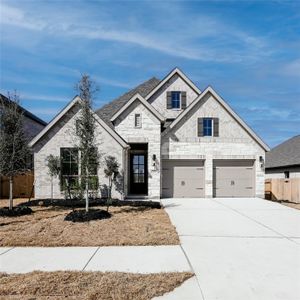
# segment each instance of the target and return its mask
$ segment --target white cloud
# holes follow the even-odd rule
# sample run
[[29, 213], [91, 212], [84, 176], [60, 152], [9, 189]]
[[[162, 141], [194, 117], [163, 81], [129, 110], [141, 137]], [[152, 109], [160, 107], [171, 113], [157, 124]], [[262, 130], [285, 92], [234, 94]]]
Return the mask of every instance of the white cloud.
[[[35, 14], [7, 5], [3, 5], [3, 15], [0, 22], [5, 25], [14, 26], [27, 29], [58, 36], [75, 37], [83, 39], [111, 41], [136, 45], [147, 49], [151, 49], [157, 51], [173, 56], [192, 60], [226, 62], [249, 62], [268, 54], [263, 40], [240, 30], [227, 25], [216, 19], [203, 15], [199, 15], [197, 19], [188, 19], [178, 27], [175, 32], [172, 28], [164, 29], [163, 25], [159, 31], [155, 30], [149, 26], [149, 28], [135, 26], [133, 29], [122, 24], [103, 18], [92, 24], [86, 19], [82, 22], [82, 16], [72, 16], [64, 19], [51, 14], [42, 20], [43, 12], [37, 17]], [[178, 14], [178, 8], [173, 7], [175, 14]], [[237, 45], [232, 47], [232, 40]], [[165, 23], [157, 18], [157, 23], [161, 22]]]

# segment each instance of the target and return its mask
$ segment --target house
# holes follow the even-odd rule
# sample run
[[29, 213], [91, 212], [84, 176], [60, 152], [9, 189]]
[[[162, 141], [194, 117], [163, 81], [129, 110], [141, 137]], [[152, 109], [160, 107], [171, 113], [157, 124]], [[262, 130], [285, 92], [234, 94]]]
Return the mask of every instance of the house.
[[265, 171], [266, 175], [266, 179], [279, 178], [283, 178], [287, 179], [292, 178], [300, 178], [300, 134], [291, 138], [286, 141], [275, 147], [269, 152], [266, 155], [266, 167]]
[[[162, 80], [152, 78], [99, 109], [95, 111], [97, 146], [101, 154], [115, 156], [119, 162], [121, 170], [120, 188], [113, 191], [114, 197], [139, 197], [150, 198], [173, 197], [245, 197], [264, 197], [264, 165], [265, 153], [269, 148], [217, 93], [211, 86], [202, 91], [179, 69], [175, 68]], [[78, 154], [74, 132], [76, 121], [80, 108], [78, 104], [79, 98], [75, 97], [30, 143], [34, 153], [35, 174], [36, 178], [35, 194], [37, 198], [45, 198], [50, 196], [50, 179], [46, 167], [46, 157], [51, 154], [62, 157], [63, 169], [61, 176], [76, 179], [80, 173]], [[54, 197], [64, 197], [64, 192], [59, 179], [54, 179]], [[105, 186], [107, 180], [100, 165], [96, 175], [101, 185]]]
[[[42, 120], [21, 106], [18, 107], [23, 114], [24, 119], [23, 122], [23, 127], [27, 140], [29, 141], [41, 131], [47, 124], [47, 123]], [[14, 186], [13, 197], [21, 197], [28, 196], [31, 194], [33, 179], [32, 171], [25, 174], [14, 177]], [[0, 177], [0, 198], [8, 198], [9, 194], [9, 182], [8, 178], [4, 177]], [[10, 101], [7, 97], [0, 93], [0, 102], [5, 105]]]

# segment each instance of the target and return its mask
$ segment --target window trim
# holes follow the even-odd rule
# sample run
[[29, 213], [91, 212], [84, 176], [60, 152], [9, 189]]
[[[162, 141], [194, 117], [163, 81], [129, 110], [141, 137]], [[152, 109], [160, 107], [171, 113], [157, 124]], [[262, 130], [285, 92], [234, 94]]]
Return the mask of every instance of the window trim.
[[[214, 119], [211, 117], [204, 117], [203, 120], [203, 137], [214, 137]], [[211, 135], [209, 135], [205, 134], [205, 120], [210, 120], [211, 122]]]
[[[171, 91], [171, 109], [174, 110], [181, 110], [181, 106], [182, 102], [181, 100], [182, 94], [181, 96], [181, 91]], [[179, 99], [178, 100], [174, 100], [174, 101], [178, 102], [177, 101], [179, 102], [179, 107], [173, 107], [173, 94], [174, 95], [177, 94], [179, 95]]]

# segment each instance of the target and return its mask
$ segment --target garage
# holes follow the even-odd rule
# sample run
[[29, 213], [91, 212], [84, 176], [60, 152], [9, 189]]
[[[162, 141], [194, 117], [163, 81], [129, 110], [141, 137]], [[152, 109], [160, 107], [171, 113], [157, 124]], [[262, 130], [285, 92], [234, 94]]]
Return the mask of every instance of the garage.
[[204, 160], [163, 160], [162, 167], [162, 174], [163, 178], [162, 183], [162, 197], [167, 198], [171, 197], [180, 198], [191, 198], [204, 197]]
[[214, 197], [253, 197], [255, 192], [254, 183], [255, 174], [254, 171], [254, 160], [213, 160], [213, 173], [214, 193]]

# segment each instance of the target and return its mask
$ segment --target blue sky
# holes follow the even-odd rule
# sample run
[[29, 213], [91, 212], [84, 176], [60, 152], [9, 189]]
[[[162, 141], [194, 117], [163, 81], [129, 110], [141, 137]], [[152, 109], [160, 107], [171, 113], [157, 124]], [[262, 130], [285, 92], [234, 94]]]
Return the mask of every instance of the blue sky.
[[300, 133], [300, 1], [129, 1], [79, 1], [73, 0], [55, 1], [11, 1], [0, 0], [0, 89], [3, 94], [16, 89], [19, 93], [22, 105], [48, 122], [76, 93], [73, 87], [83, 73], [89, 73], [100, 88], [95, 101], [96, 109], [129, 89], [153, 76], [162, 78], [176, 66], [180, 68], [202, 89], [210, 84], [270, 146], [274, 146], [288, 138]]

